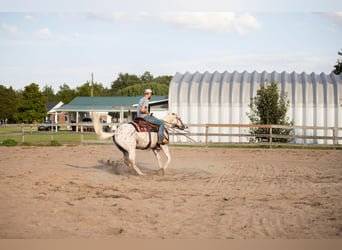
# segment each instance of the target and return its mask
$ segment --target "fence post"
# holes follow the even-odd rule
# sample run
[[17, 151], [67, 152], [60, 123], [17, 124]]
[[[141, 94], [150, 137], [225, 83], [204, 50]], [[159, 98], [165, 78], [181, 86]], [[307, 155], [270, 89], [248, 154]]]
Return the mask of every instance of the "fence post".
[[24, 143], [25, 141], [24, 130], [25, 132], [24, 125], [23, 123], [21, 126], [21, 142]]
[[272, 146], [272, 141], [273, 143], [272, 134], [272, 125], [270, 125], [269, 134], [269, 147], [271, 150]]
[[208, 146], [208, 131], [209, 127], [208, 124], [206, 124], [205, 129], [205, 144], [207, 148]]
[[333, 131], [333, 141], [334, 149], [336, 149], [336, 147], [335, 147], [338, 143], [337, 144], [337, 139], [336, 139], [338, 132], [337, 128], [334, 127], [332, 133]]
[[54, 139], [53, 132], [53, 126], [51, 126], [51, 131], [50, 129], [51, 137], [51, 141], [55, 140]]
[[172, 130], [172, 143], [175, 144], [175, 130]]

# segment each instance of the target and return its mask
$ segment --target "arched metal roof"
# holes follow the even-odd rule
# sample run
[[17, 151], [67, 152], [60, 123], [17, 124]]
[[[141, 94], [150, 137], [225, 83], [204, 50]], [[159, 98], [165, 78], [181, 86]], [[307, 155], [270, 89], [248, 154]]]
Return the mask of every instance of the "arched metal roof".
[[288, 115], [295, 125], [304, 126], [327, 126], [340, 127], [342, 124], [342, 109], [341, 105], [342, 91], [342, 75], [328, 74], [285, 72], [278, 73], [274, 71], [270, 73], [265, 71], [260, 73], [255, 71], [250, 73], [246, 71], [242, 72], [226, 72], [221, 73], [217, 72], [212, 73], [206, 72], [202, 73], [198, 72], [192, 73], [176, 73], [171, 81], [169, 91], [169, 106], [170, 112], [175, 112], [179, 114], [185, 122], [192, 124], [219, 123], [224, 124], [249, 124], [250, 122], [246, 114], [249, 110], [248, 105], [262, 84], [266, 82], [270, 83], [274, 81], [278, 81], [280, 90], [287, 93], [290, 104]]

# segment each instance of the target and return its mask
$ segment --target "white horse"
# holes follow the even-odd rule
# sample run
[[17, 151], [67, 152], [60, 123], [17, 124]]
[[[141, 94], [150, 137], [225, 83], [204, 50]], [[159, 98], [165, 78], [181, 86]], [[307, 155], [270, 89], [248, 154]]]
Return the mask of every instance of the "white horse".
[[[115, 144], [118, 148], [124, 155], [124, 161], [127, 166], [132, 167], [136, 171], [138, 175], [144, 175], [141, 171], [137, 166], [135, 161], [136, 155], [135, 149], [152, 149], [153, 152], [157, 159], [159, 167], [159, 170], [163, 176], [166, 169], [171, 162], [171, 158], [168, 146], [167, 144], [163, 145], [160, 145], [161, 150], [163, 151], [167, 158], [166, 164], [162, 165], [162, 164], [158, 149], [156, 149], [157, 146], [158, 136], [157, 132], [137, 132], [135, 126], [129, 123], [120, 125], [114, 133], [103, 132], [102, 125], [99, 120], [99, 114], [94, 112], [93, 112], [92, 116], [93, 118], [94, 128], [97, 135], [99, 135], [100, 139], [106, 139], [112, 137]], [[183, 130], [186, 128], [180, 118], [176, 114], [172, 113], [165, 117], [163, 120], [165, 124], [165, 129], [167, 130], [173, 127]]]

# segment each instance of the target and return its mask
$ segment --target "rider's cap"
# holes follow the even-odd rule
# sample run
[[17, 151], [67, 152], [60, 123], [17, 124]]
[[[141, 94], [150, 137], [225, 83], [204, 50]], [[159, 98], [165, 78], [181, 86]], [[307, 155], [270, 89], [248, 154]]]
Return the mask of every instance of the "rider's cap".
[[145, 94], [150, 93], [152, 93], [152, 90], [150, 89], [145, 89], [145, 93], [144, 91]]

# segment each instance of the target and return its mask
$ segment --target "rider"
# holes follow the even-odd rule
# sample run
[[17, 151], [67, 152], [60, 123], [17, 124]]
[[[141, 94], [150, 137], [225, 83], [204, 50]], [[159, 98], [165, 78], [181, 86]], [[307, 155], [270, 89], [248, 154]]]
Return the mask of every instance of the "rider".
[[152, 90], [150, 89], [145, 89], [144, 95], [145, 96], [140, 99], [137, 110], [137, 116], [138, 118], [142, 118], [147, 121], [151, 123], [159, 126], [158, 137], [158, 144], [163, 144], [164, 134], [164, 121], [157, 118], [149, 114], [149, 101], [152, 95]]

